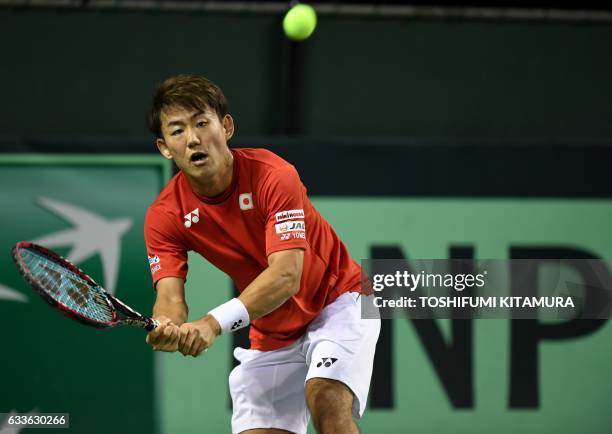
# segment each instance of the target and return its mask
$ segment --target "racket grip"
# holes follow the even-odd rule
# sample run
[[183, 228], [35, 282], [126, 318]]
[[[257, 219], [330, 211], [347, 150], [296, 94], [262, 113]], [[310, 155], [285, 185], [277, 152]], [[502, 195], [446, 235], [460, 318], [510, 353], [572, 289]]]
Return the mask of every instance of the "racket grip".
[[160, 322], [154, 319], [148, 318], [146, 318], [150, 321], [147, 321], [145, 328], [148, 332], [152, 331], [160, 325]]

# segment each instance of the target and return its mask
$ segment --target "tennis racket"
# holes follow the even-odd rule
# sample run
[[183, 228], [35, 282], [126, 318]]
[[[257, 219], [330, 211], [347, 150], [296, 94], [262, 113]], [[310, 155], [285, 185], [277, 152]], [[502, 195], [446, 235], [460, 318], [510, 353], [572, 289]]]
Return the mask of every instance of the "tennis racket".
[[18, 270], [26, 281], [44, 300], [67, 316], [84, 324], [99, 328], [106, 328], [121, 325], [128, 325], [137, 326], [150, 331], [159, 325], [158, 321], [142, 315], [108, 293], [90, 277], [74, 265], [59, 255], [41, 246], [25, 241], [16, 244], [12, 250], [12, 256]]

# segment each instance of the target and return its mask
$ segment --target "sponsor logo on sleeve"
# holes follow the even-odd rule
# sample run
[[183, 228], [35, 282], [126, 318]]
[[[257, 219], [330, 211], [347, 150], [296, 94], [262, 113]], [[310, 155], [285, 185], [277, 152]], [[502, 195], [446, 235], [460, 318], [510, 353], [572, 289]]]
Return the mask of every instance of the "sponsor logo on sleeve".
[[296, 210], [291, 210], [283, 211], [276, 213], [275, 216], [277, 222], [281, 222], [286, 220], [299, 219], [303, 219], [304, 217], [304, 210], [302, 209], [294, 209]]
[[305, 222], [302, 220], [291, 220], [285, 222], [276, 224], [275, 229], [277, 234], [281, 234], [289, 232], [305, 232]]
[[292, 239], [306, 239], [305, 232], [288, 232], [286, 233], [280, 234], [280, 241], [284, 241]]
[[154, 274], [161, 269], [160, 260], [159, 256], [157, 255], [153, 255], [149, 254], [148, 257], [149, 264], [151, 268], [151, 273]]

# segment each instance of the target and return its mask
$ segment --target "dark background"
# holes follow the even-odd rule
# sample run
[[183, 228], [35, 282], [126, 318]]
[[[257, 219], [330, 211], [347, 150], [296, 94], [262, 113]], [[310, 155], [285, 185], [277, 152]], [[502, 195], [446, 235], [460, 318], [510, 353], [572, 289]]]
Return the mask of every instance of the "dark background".
[[[454, 18], [439, 19], [396, 16], [320, 14], [316, 32], [304, 43], [288, 42], [281, 30], [283, 2], [273, 2], [279, 12], [162, 11], [142, 2], [143, 8], [99, 8], [95, 2], [75, 2], [72, 7], [0, 7], [2, 103], [0, 107], [0, 150], [7, 152], [157, 152], [144, 120], [153, 86], [170, 75], [187, 72], [205, 75], [224, 88], [238, 129], [233, 146], [267, 146], [299, 165], [304, 179], [313, 194], [509, 196], [609, 196], [612, 105], [608, 104], [612, 95], [612, 28], [604, 13], [583, 21], [573, 14], [570, 20], [533, 19], [538, 13], [528, 9], [522, 19], [490, 19], [456, 18], [465, 8], [446, 9]], [[489, 9], [499, 12], [512, 3], [506, 2]], [[585, 6], [589, 3], [573, 3], [565, 12]], [[494, 2], [472, 2], [489, 8]], [[207, 2], [181, 2], [204, 6]], [[354, 181], [365, 175], [367, 182]]]
[[318, 138], [391, 139], [409, 144], [430, 142], [499, 144], [522, 143], [607, 145], [612, 134], [611, 112], [612, 28], [609, 23], [508, 20], [439, 20], [321, 15], [315, 35], [302, 44], [290, 44], [281, 32], [281, 14], [176, 12], [75, 8], [0, 8], [2, 103], [0, 107], [0, 144], [4, 149], [27, 148], [57, 149], [51, 142], [77, 138], [79, 144], [70, 150], [89, 150], [88, 143], [108, 143], [111, 151], [138, 151], [149, 149], [150, 138], [143, 119], [154, 84], [171, 75], [186, 72], [204, 74], [225, 89], [237, 126], [236, 142], [243, 143], [255, 137], [294, 135]]

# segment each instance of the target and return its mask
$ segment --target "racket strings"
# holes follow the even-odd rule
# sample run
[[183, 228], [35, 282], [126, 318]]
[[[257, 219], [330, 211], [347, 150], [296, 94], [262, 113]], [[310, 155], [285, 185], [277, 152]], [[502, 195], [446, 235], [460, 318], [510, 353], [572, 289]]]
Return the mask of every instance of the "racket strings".
[[114, 318], [113, 311], [106, 299], [98, 290], [77, 274], [61, 265], [44, 255], [30, 250], [22, 250], [20, 254], [34, 279], [45, 292], [56, 301], [79, 314], [96, 321], [103, 322], [111, 322]]

